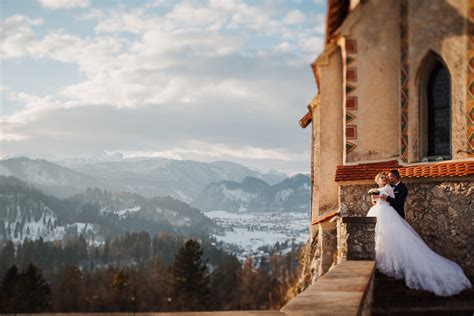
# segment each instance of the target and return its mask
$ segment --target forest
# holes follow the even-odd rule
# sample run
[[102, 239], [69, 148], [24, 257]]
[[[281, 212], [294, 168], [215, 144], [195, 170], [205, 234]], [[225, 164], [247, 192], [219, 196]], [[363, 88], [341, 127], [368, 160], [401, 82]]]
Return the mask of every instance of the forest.
[[291, 289], [298, 276], [300, 249], [296, 246], [286, 254], [278, 252], [278, 245], [267, 255], [256, 258], [248, 258], [241, 263], [234, 255], [217, 248], [214, 239], [187, 237], [166, 233], [151, 236], [146, 232], [124, 234], [99, 244], [88, 243], [84, 236], [73, 237], [58, 241], [50, 241], [25, 239], [21, 244], [15, 244], [11, 241], [4, 241], [0, 249], [0, 271], [2, 278], [0, 292], [0, 313], [64, 312], [153, 312], [176, 311], [278, 309], [291, 297]]

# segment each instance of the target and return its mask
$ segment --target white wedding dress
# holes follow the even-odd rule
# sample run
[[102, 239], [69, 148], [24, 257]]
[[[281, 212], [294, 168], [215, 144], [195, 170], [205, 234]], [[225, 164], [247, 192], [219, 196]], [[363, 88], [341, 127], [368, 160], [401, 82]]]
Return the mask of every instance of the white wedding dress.
[[[432, 292], [439, 296], [451, 296], [473, 286], [459, 265], [452, 261], [439, 255], [430, 249], [418, 234], [395, 210], [388, 202], [378, 199], [376, 203], [369, 211], [367, 216], [377, 217], [375, 234], [376, 267], [381, 272], [391, 277], [399, 279], [404, 279], [407, 286], [413, 289], [420, 289]], [[389, 184], [380, 189], [381, 194], [394, 197], [393, 189]]]

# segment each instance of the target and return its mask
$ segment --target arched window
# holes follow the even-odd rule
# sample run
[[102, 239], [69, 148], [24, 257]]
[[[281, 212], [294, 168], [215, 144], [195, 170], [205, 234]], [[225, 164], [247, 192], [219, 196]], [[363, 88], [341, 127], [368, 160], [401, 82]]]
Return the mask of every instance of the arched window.
[[447, 68], [437, 55], [433, 54], [429, 59], [425, 67], [421, 80], [421, 93], [420, 98], [421, 102], [420, 113], [420, 122], [421, 158], [436, 158], [451, 159], [451, 90], [450, 75]]

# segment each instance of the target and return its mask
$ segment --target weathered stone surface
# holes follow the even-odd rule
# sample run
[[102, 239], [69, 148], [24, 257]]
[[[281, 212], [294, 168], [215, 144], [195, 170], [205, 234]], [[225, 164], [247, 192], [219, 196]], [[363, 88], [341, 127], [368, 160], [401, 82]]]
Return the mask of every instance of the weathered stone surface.
[[344, 261], [322, 277], [314, 284], [287, 304], [281, 310], [284, 314], [291, 315], [352, 315], [369, 314], [371, 308], [373, 293], [373, 280], [375, 265], [375, 261]]
[[344, 217], [343, 222], [347, 227], [347, 260], [375, 260], [375, 233], [376, 217]]
[[304, 291], [307, 287], [314, 283], [320, 275], [321, 259], [321, 243], [318, 228], [319, 225], [315, 225], [316, 227], [316, 232], [310, 235], [310, 238], [302, 252], [301, 260], [302, 264], [300, 277], [292, 292], [289, 296], [295, 296], [300, 293]]
[[329, 270], [337, 263], [337, 250], [338, 246], [337, 231], [337, 223], [322, 223], [317, 225], [317, 228], [315, 233], [311, 235], [311, 239], [307, 244], [302, 254], [302, 271], [301, 276], [294, 289], [294, 295], [302, 292], [303, 291]]

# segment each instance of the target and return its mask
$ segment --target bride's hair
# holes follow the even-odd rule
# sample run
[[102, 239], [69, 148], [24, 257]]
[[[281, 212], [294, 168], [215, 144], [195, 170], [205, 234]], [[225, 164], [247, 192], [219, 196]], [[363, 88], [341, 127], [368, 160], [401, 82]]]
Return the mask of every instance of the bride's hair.
[[383, 176], [387, 177], [387, 174], [385, 172], [382, 172], [378, 173], [375, 177], [375, 179], [374, 179], [377, 184], [379, 179], [381, 179], [379, 178]]

